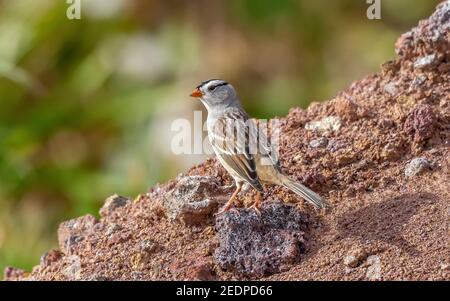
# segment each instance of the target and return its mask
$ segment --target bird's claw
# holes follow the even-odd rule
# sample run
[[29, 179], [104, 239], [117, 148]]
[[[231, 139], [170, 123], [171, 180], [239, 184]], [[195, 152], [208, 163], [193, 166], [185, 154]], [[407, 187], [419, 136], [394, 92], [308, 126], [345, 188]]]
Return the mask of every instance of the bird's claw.
[[223, 214], [229, 211], [236, 213], [239, 217], [240, 216], [240, 212], [235, 208], [233, 208], [230, 206], [225, 206], [214, 215], [217, 216], [218, 216]]
[[256, 213], [260, 216], [261, 216], [260, 205], [257, 205], [256, 203], [247, 208], [255, 210]]

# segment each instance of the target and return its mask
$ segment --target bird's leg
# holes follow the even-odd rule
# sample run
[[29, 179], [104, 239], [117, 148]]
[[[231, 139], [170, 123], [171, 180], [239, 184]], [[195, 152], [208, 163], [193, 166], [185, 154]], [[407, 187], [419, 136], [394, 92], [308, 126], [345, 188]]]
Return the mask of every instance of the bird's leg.
[[261, 202], [261, 197], [262, 197], [260, 192], [258, 190], [257, 192], [256, 199], [252, 206], [251, 206], [248, 208], [253, 209], [259, 214], [261, 214], [260, 210]]
[[242, 185], [243, 184], [237, 183], [236, 185], [236, 189], [228, 201], [224, 206], [218, 213], [219, 214], [221, 214], [230, 210], [238, 193], [241, 191]]

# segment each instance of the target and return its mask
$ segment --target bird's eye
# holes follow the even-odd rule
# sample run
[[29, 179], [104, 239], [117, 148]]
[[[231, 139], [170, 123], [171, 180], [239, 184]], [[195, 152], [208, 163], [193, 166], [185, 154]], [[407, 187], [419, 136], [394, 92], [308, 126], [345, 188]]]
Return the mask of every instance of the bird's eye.
[[208, 87], [208, 89], [209, 91], [213, 91], [215, 88], [215, 86], [212, 86]]

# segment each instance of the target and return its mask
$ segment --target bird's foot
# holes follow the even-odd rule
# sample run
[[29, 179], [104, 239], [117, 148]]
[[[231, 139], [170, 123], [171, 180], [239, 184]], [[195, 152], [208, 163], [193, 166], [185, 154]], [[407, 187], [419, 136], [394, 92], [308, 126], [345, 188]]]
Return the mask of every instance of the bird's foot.
[[232, 195], [228, 201], [224, 206], [216, 215], [219, 215], [231, 210], [235, 212], [239, 215], [240, 215], [238, 210], [232, 207], [234, 203], [236, 196], [241, 190], [241, 186], [242, 187], [239, 183], [237, 183], [235, 192]]
[[247, 208], [252, 209], [254, 209], [257, 214], [260, 215], [261, 215], [261, 213], [260, 208], [262, 203], [261, 200], [262, 196], [261, 193], [258, 192], [256, 196], [256, 199], [254, 203], [249, 207]]
[[248, 208], [248, 209], [252, 209], [256, 211], [255, 212], [259, 215], [261, 215], [260, 206], [261, 208], [261, 203], [260, 198], [256, 198], [258, 199], [249, 207]]
[[256, 213], [260, 216], [261, 216], [260, 204], [258, 205], [257, 206], [256, 201], [254, 204], [249, 207], [249, 209], [251, 209], [255, 210]]
[[218, 216], [224, 214], [226, 212], [230, 212], [228, 211], [236, 213], [239, 217], [240, 216], [240, 212], [230, 204], [227, 204], [219, 210], [215, 215], [216, 216]]

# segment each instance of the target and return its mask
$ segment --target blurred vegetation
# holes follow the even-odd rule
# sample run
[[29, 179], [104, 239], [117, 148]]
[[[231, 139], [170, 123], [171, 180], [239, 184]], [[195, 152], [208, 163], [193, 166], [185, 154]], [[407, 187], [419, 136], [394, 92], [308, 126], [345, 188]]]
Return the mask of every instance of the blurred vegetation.
[[209, 78], [225, 78], [237, 88], [246, 108], [254, 117], [265, 118], [286, 114], [292, 106], [306, 107], [310, 101], [325, 100], [363, 75], [378, 71], [380, 63], [395, 56], [393, 46], [398, 35], [432, 13], [437, 1], [409, 0], [382, 0], [382, 20], [367, 20], [366, 15], [367, 3], [363, 0], [328, 1], [324, 0], [240, 0], [220, 1], [82, 0], [82, 20], [67, 20], [65, 0], [0, 0], [0, 269], [12, 265], [30, 270], [44, 251], [56, 247], [56, 227], [62, 220], [88, 213], [95, 214], [105, 198], [114, 193], [135, 196], [158, 182], [172, 177], [204, 157], [174, 156], [170, 153], [170, 122], [175, 118], [192, 118], [192, 111], [201, 107], [187, 96], [196, 83]]

